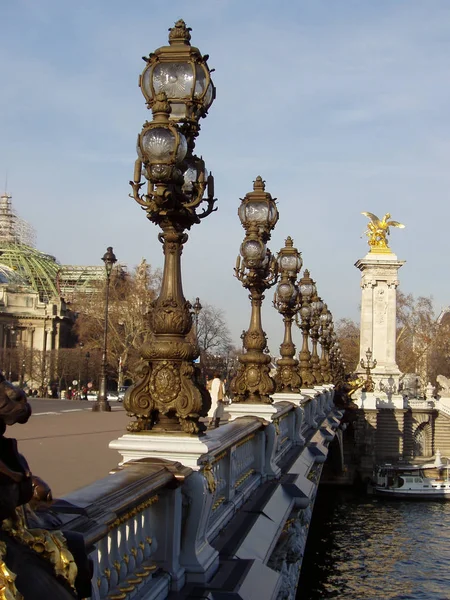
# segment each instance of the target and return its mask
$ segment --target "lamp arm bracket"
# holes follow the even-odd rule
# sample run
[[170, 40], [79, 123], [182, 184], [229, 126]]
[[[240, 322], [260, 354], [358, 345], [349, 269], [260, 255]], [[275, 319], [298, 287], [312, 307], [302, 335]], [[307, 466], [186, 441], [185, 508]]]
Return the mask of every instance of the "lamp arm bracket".
[[213, 206], [217, 200], [217, 199], [212, 198], [208, 198], [207, 201], [208, 205], [206, 209], [204, 209], [201, 213], [197, 215], [199, 219], [202, 219], [214, 212], [218, 210], [218, 208]]
[[195, 198], [192, 202], [184, 203], [183, 204], [184, 208], [188, 209], [197, 207], [202, 201], [203, 199], [203, 195], [205, 190], [206, 184], [205, 182], [201, 182], [196, 185], [197, 191]]

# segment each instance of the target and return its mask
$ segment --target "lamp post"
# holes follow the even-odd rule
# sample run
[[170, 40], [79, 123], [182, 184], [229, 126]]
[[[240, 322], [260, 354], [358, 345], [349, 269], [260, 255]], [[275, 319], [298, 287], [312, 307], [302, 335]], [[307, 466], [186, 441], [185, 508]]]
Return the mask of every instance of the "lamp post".
[[195, 323], [195, 333], [197, 344], [198, 342], [198, 326], [199, 314], [203, 308], [200, 302], [200, 301], [199, 297], [197, 297], [193, 306], [192, 305], [192, 310], [194, 315]]
[[[146, 59], [146, 65], [140, 79], [140, 86], [147, 103], [153, 114], [153, 121], [145, 123], [137, 141], [137, 158], [132, 183], [133, 197], [147, 213], [147, 218], [162, 229], [159, 238], [163, 246], [164, 265], [160, 296], [153, 302], [152, 321], [153, 338], [140, 350], [145, 366], [142, 377], [135, 385], [124, 401], [126, 412], [137, 419], [128, 425], [128, 430], [180, 431], [196, 434], [207, 428], [198, 420], [207, 414], [210, 403], [209, 394], [197, 379], [193, 362], [198, 356], [198, 347], [186, 338], [192, 328], [191, 304], [184, 298], [181, 274], [181, 255], [183, 247], [188, 238], [186, 231], [214, 211], [214, 181], [212, 175], [207, 174], [204, 161], [193, 153], [200, 127], [199, 120], [205, 116], [215, 97], [215, 89], [211, 79], [206, 57], [190, 44], [190, 30], [181, 19], [169, 31], [169, 45], [156, 50]], [[146, 193], [141, 193], [143, 174], [147, 182]]]
[[78, 399], [80, 399], [81, 385], [81, 381], [82, 361], [82, 350], [84, 345], [83, 342], [80, 342], [79, 345], [80, 350], [79, 354], [78, 367], [79, 365], [78, 374]]
[[104, 335], [103, 346], [99, 392], [97, 399], [92, 408], [93, 411], [98, 412], [111, 411], [111, 407], [107, 398], [107, 379], [106, 375], [107, 363], [107, 345], [108, 323], [109, 288], [110, 284], [110, 278], [113, 267], [117, 260], [112, 247], [108, 247], [106, 252], [102, 258], [105, 265], [106, 278], [105, 295]]
[[88, 387], [89, 381], [89, 367], [90, 353], [89, 351], [85, 353], [86, 365], [86, 387]]
[[371, 370], [375, 368], [377, 364], [377, 360], [375, 359], [372, 360], [372, 352], [370, 348], [366, 352], [366, 361], [362, 358], [360, 362], [361, 367], [366, 370], [366, 379], [364, 384], [361, 390], [368, 392], [374, 392], [375, 388], [375, 385], [371, 375]]
[[14, 336], [16, 331], [14, 327], [12, 326], [8, 326], [9, 334], [9, 369], [8, 380], [11, 381], [12, 377], [12, 353], [14, 345]]
[[311, 320], [310, 335], [312, 343], [311, 362], [311, 367], [316, 383], [320, 385], [323, 381], [320, 365], [320, 360], [317, 349], [320, 334], [319, 330], [320, 326], [320, 317], [323, 307], [323, 303], [320, 297], [318, 296], [316, 291], [311, 301], [311, 307], [312, 311], [311, 316]]
[[298, 367], [299, 363], [295, 357], [295, 346], [292, 340], [292, 326], [293, 320], [300, 307], [300, 296], [296, 280], [302, 266], [301, 254], [293, 246], [293, 241], [289, 236], [285, 243], [285, 247], [280, 250], [277, 260], [280, 277], [274, 296], [273, 305], [283, 317], [284, 327], [284, 340], [280, 347], [281, 358], [277, 360], [277, 370], [274, 378], [277, 392], [290, 392], [299, 393], [302, 383]]
[[242, 199], [238, 214], [246, 234], [241, 246], [235, 269], [235, 275], [245, 288], [250, 291], [251, 309], [250, 325], [243, 337], [243, 345], [245, 352], [238, 357], [239, 363], [237, 373], [231, 383], [234, 403], [245, 402], [263, 404], [269, 404], [273, 401], [269, 396], [275, 392], [275, 382], [269, 373], [271, 358], [265, 351], [267, 347], [267, 337], [262, 328], [261, 309], [264, 291], [273, 286], [277, 281], [278, 266], [275, 258], [267, 246], [272, 231], [278, 220], [278, 211], [274, 200], [265, 190], [264, 182], [259, 175], [254, 182], [253, 190]]
[[[305, 268], [303, 276], [298, 283], [300, 292], [301, 306], [300, 310], [296, 315], [296, 323], [302, 332], [302, 347], [299, 356], [300, 375], [301, 375], [303, 387], [312, 388], [316, 382], [311, 366], [311, 355], [308, 342], [310, 329], [311, 325], [312, 311], [310, 304], [311, 299], [315, 293], [315, 283], [310, 277], [309, 271]], [[298, 315], [302, 318], [300, 322]]]
[[323, 383], [327, 384], [331, 382], [331, 377], [329, 365], [329, 351], [331, 340], [331, 333], [333, 329], [332, 315], [327, 306], [324, 302], [321, 314], [319, 318], [320, 322], [320, 340], [322, 352], [320, 362], [320, 366]]
[[24, 357], [22, 360], [20, 379], [20, 380], [19, 384], [22, 389], [24, 386], [25, 372], [26, 362]]

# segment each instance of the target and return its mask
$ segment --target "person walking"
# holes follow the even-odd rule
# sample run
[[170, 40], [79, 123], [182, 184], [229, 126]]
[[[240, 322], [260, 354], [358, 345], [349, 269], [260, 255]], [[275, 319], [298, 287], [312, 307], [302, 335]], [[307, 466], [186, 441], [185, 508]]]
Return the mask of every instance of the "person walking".
[[214, 373], [210, 388], [211, 402], [211, 407], [208, 413], [209, 421], [209, 426], [216, 428], [220, 425], [220, 420], [224, 412], [224, 399], [225, 395], [224, 386], [219, 373]]

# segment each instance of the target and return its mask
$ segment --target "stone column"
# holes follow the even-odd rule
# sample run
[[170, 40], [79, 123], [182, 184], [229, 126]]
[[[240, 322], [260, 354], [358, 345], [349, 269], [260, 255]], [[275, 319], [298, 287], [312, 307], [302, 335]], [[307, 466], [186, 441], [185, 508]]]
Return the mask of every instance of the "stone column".
[[372, 373], [376, 387], [376, 391], [380, 389], [380, 382], [394, 393], [398, 390], [400, 371], [396, 362], [396, 289], [398, 285], [398, 270], [406, 262], [398, 260], [397, 256], [390, 251], [378, 252], [372, 250], [364, 258], [357, 261], [354, 265], [362, 272], [361, 283], [362, 292], [361, 305], [360, 348], [360, 358], [366, 360], [365, 352], [370, 348], [378, 364]]

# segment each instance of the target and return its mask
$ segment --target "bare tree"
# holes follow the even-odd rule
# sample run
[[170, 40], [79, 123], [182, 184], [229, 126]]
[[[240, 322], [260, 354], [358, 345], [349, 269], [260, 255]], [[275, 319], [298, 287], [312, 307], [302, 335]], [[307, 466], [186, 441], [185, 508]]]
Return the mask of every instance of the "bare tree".
[[[131, 274], [118, 270], [113, 271], [110, 284], [108, 326], [108, 371], [110, 377], [116, 378], [120, 362], [123, 376], [132, 378], [136, 365], [140, 358], [140, 347], [152, 336], [150, 317], [153, 302], [157, 296], [161, 281], [161, 275], [159, 271], [153, 271], [147, 261], [143, 261]], [[79, 294], [74, 301], [74, 308], [78, 314], [76, 329], [79, 339], [83, 342], [85, 351], [101, 351], [103, 342], [104, 322], [104, 284], [98, 286], [96, 293], [86, 294]]]
[[397, 294], [397, 363], [401, 371], [405, 373], [418, 373], [424, 383], [429, 379], [428, 368], [429, 353], [438, 335], [439, 326], [431, 297], [420, 297], [416, 298], [411, 294], [406, 295], [398, 289]]
[[350, 373], [355, 371], [359, 363], [360, 353], [360, 327], [356, 322], [348, 318], [342, 318], [336, 322], [335, 328], [335, 332], [341, 348], [342, 356], [346, 366], [346, 371]]
[[230, 330], [227, 325], [223, 310], [208, 304], [205, 304], [198, 316], [198, 325], [197, 338], [201, 352], [205, 354], [224, 354], [232, 347]]

